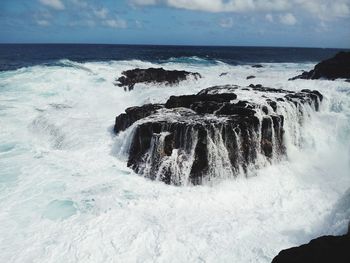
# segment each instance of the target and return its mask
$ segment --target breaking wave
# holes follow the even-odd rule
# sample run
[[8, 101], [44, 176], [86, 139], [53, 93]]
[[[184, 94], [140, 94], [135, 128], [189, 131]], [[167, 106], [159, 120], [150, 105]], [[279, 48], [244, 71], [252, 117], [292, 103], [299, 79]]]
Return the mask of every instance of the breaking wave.
[[[345, 230], [344, 224], [349, 213], [344, 203], [348, 201], [350, 178], [350, 83], [342, 81], [312, 81], [302, 80], [287, 82], [288, 78], [311, 68], [310, 64], [270, 63], [259, 69], [244, 65], [233, 66], [191, 57], [157, 64], [140, 60], [78, 63], [63, 59], [54, 66], [36, 66], [14, 71], [0, 71], [0, 206], [0, 234], [1, 262], [91, 262], [120, 260], [124, 262], [147, 261], [187, 262], [191, 261], [250, 262], [269, 262], [283, 248], [299, 245], [321, 234], [342, 234]], [[251, 83], [297, 91], [304, 89], [318, 90], [325, 96], [318, 113], [305, 109], [308, 116], [301, 127], [293, 127], [298, 117], [290, 115], [286, 121], [290, 139], [287, 144], [288, 158], [257, 170], [255, 176], [226, 179], [214, 184], [194, 187], [176, 187], [153, 181], [137, 175], [127, 167], [122, 151], [127, 149], [132, 128], [116, 136], [111, 132], [115, 117], [128, 107], [150, 103], [163, 103], [171, 95], [192, 94], [213, 85], [234, 84], [246, 86]], [[136, 85], [134, 91], [126, 92], [112, 84], [122, 71], [136, 67], [151, 67], [197, 71], [204, 77], [198, 81], [190, 80], [173, 87], [166, 86]], [[255, 75], [256, 79], [246, 80], [248, 75]], [[214, 141], [211, 147], [216, 148], [219, 144]]]

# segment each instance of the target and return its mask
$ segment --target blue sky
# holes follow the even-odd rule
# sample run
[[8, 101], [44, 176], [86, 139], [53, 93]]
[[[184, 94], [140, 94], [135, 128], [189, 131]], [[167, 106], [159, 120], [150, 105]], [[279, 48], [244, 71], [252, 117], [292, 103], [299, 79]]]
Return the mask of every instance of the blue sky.
[[0, 43], [94, 43], [139, 44], [210, 45], [261, 46], [293, 46], [350, 48], [350, 0], [107, 0], [103, 1], [93, 0], [0, 0]]

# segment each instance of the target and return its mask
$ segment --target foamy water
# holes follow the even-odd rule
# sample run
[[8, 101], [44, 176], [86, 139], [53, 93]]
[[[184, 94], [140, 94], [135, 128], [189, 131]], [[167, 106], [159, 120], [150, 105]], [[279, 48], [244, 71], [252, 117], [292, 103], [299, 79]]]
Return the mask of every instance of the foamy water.
[[[188, 80], [175, 87], [156, 85], [139, 85], [130, 93], [112, 84], [123, 70], [139, 67], [159, 66], [148, 62], [126, 61], [82, 64], [62, 59], [56, 66], [38, 66], [0, 73], [0, 262], [269, 262], [281, 249], [302, 244], [319, 235], [345, 233], [350, 213], [348, 204], [350, 183], [350, 83], [342, 81], [286, 81], [291, 77], [311, 68], [313, 64], [264, 64], [264, 68], [258, 69], [247, 66], [232, 66], [222, 63], [199, 63], [194, 59], [190, 64], [175, 60], [161, 65], [168, 69], [182, 69], [201, 73], [205, 77], [198, 81]], [[176, 187], [142, 178], [126, 167], [125, 156], [120, 155], [120, 147], [125, 141], [125, 132], [116, 137], [112, 131], [115, 117], [128, 107], [148, 103], [164, 102], [170, 95], [191, 94], [213, 85], [224, 84], [248, 85], [252, 83], [291, 90], [318, 89], [325, 97], [319, 113], [312, 113], [302, 128], [301, 143], [299, 147], [287, 142], [288, 159], [259, 170], [256, 176], [248, 178], [227, 179], [210, 186]], [[255, 75], [256, 79], [246, 80], [247, 75]], [[218, 77], [222, 72], [229, 72], [224, 77]]]

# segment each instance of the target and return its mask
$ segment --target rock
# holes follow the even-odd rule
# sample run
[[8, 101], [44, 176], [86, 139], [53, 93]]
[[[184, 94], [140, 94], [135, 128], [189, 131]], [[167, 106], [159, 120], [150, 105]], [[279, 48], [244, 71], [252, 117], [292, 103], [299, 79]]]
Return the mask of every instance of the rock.
[[181, 107], [190, 108], [193, 104], [196, 105], [197, 103], [214, 102], [220, 104], [220, 103], [229, 102], [236, 99], [237, 95], [233, 93], [223, 93], [221, 94], [207, 94], [180, 96], [171, 96], [167, 102], [165, 103], [165, 107], [168, 108], [177, 108]]
[[332, 262], [341, 263], [346, 263], [350, 262], [350, 234], [340, 236], [324, 236], [317, 238], [313, 240], [309, 243], [301, 246], [283, 250], [273, 259], [272, 263], [302, 263], [307, 262], [328, 263]]
[[304, 72], [300, 75], [299, 75], [288, 80], [305, 79], [323, 79], [334, 80], [340, 78], [346, 79], [350, 79], [350, 52], [339, 52], [335, 57], [328, 59], [317, 64], [314, 69], [308, 72]]
[[251, 75], [249, 77], [248, 75], [246, 79], [248, 79], [246, 80], [257, 78], [255, 76]]
[[[221, 178], [233, 177], [242, 172], [248, 173], [248, 171], [263, 164], [267, 164], [273, 160], [278, 160], [285, 154], [284, 135], [284, 127], [285, 117], [282, 113], [300, 116], [291, 111], [302, 111], [306, 103], [317, 110], [322, 98], [316, 91], [305, 90], [300, 92], [293, 92], [280, 89], [267, 88], [260, 85], [251, 85], [247, 87], [241, 87], [234, 85], [208, 87], [195, 95], [171, 96], [164, 105], [156, 104], [149, 104], [139, 107], [130, 108], [117, 117], [114, 129], [116, 133], [130, 127], [130, 133], [128, 155], [128, 165], [137, 173], [151, 179], [175, 185], [199, 184]], [[244, 97], [249, 99], [242, 100], [235, 94], [245, 94]], [[262, 101], [261, 96], [267, 96]]]
[[177, 84], [181, 81], [186, 80], [190, 75], [196, 79], [201, 78], [201, 75], [198, 73], [194, 73], [185, 71], [171, 70], [166, 70], [162, 68], [155, 68], [141, 69], [137, 68], [135, 69], [122, 72], [122, 76], [117, 79], [118, 83], [115, 84], [121, 87], [128, 87], [129, 91], [133, 89], [135, 84], [140, 83], [164, 83], [168, 85], [172, 85]]
[[264, 67], [260, 64], [254, 64], [256, 65], [252, 65], [251, 67], [256, 68], [262, 68]]
[[219, 75], [220, 77], [228, 75], [228, 72], [223, 72], [225, 73], [222, 73]]
[[132, 125], [132, 124], [141, 119], [149, 116], [154, 113], [159, 109], [163, 108], [164, 106], [160, 104], [147, 104], [140, 107], [131, 107], [126, 109], [125, 112], [127, 113], [123, 113], [116, 117], [115, 125], [114, 128], [114, 132], [117, 133], [125, 130]]

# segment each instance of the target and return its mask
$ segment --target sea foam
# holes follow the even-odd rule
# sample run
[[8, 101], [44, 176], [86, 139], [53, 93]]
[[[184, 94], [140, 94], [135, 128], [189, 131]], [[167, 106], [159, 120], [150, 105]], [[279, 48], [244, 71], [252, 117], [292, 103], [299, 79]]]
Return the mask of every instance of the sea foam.
[[[343, 234], [349, 211], [344, 202], [348, 199], [350, 184], [350, 84], [343, 81], [286, 81], [302, 70], [310, 70], [312, 64], [263, 64], [264, 68], [256, 69], [248, 65], [232, 66], [222, 63], [197, 63], [195, 58], [189, 65], [181, 61], [167, 61], [161, 64], [139, 61], [122, 61], [79, 63], [65, 60], [50, 66], [36, 66], [0, 73], [0, 206], [0, 234], [1, 262], [236, 262], [269, 262], [281, 249], [302, 244], [322, 234]], [[257, 171], [254, 177], [222, 180], [213, 185], [190, 187], [175, 187], [148, 180], [133, 173], [126, 165], [124, 151], [128, 130], [116, 137], [112, 131], [115, 117], [128, 107], [150, 103], [162, 103], [171, 95], [192, 94], [213, 85], [229, 84], [246, 85], [250, 83], [291, 90], [318, 89], [325, 97], [319, 113], [311, 113], [300, 134], [300, 143], [287, 142], [287, 159]], [[198, 81], [188, 80], [174, 87], [159, 85], [136, 85], [133, 91], [127, 92], [113, 85], [114, 80], [125, 70], [137, 67], [161, 67], [169, 69], [181, 69], [198, 72], [204, 77]], [[247, 75], [255, 75], [256, 79], [246, 80]], [[224, 71], [229, 74], [219, 77]]]

